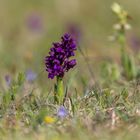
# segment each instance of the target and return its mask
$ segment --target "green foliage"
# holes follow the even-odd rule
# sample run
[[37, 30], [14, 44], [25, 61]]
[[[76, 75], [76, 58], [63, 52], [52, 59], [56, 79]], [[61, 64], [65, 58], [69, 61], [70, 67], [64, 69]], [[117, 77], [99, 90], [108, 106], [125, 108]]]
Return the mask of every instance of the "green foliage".
[[134, 59], [133, 57], [128, 55], [127, 53], [123, 52], [122, 57], [122, 65], [124, 70], [124, 74], [129, 80], [134, 79], [137, 75], [137, 69], [135, 64]]
[[14, 101], [15, 101], [17, 93], [18, 95], [19, 93], [22, 88], [25, 78], [24, 74], [20, 73], [19, 72], [17, 79], [18, 80], [13, 81], [13, 84], [12, 82], [11, 86], [8, 91], [4, 92], [2, 98], [2, 103], [1, 103], [3, 107], [3, 109], [7, 109], [5, 108], [9, 107], [10, 104]]
[[117, 65], [116, 64], [112, 64], [108, 62], [104, 62], [103, 64], [102, 62], [101, 69], [101, 75], [105, 81], [107, 84], [107, 82], [110, 83], [110, 82], [118, 80], [120, 77], [120, 71]]

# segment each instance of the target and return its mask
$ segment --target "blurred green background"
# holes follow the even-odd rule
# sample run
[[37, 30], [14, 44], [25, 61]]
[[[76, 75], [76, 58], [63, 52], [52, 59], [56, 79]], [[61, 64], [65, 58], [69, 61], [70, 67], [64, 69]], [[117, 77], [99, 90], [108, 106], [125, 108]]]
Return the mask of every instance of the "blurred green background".
[[[128, 32], [128, 37], [134, 34], [138, 39], [140, 35], [139, 23], [140, 24], [139, 0], [115, 0], [117, 1], [109, 0], [0, 0], [0, 60], [1, 58], [0, 64], [1, 68], [0, 73], [2, 78], [4, 74], [10, 73], [8, 74], [14, 75], [21, 71], [25, 71], [29, 69], [32, 69], [38, 74], [45, 70], [44, 62], [44, 58], [48, 53], [48, 51], [51, 46], [52, 42], [59, 41], [62, 34], [67, 31], [68, 26], [71, 24], [78, 26], [80, 33], [80, 46], [83, 50], [87, 56], [93, 70], [97, 71], [95, 65], [106, 58], [117, 60], [119, 63], [119, 47], [114, 43], [109, 43], [108, 36], [113, 34], [112, 27], [116, 21], [116, 17], [112, 13], [110, 8], [113, 2], [117, 2], [121, 4], [130, 14], [132, 18], [130, 22], [132, 26], [132, 30]], [[81, 72], [81, 74], [87, 71], [86, 65], [81, 55], [77, 51], [77, 57], [78, 61], [77, 70]], [[43, 73], [41, 77], [47, 78], [47, 73]], [[84, 75], [89, 74], [89, 71]]]

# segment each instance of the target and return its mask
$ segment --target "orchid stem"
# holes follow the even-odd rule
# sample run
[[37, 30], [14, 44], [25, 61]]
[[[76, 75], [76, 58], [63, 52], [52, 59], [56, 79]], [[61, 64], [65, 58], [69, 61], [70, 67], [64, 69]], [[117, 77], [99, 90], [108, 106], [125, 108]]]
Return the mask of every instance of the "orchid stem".
[[62, 78], [61, 78], [57, 76], [57, 91], [58, 103], [61, 104], [63, 103], [64, 93], [63, 81]]

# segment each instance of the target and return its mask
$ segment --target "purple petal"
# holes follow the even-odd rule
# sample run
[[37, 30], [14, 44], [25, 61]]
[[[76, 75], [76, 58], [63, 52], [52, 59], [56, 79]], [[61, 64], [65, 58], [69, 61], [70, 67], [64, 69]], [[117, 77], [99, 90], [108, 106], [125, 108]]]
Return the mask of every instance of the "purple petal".
[[64, 106], [60, 106], [57, 113], [57, 116], [61, 118], [65, 118], [68, 114], [68, 112], [65, 108]]
[[36, 73], [31, 70], [28, 70], [26, 73], [26, 77], [27, 81], [32, 82], [36, 79], [37, 75]]

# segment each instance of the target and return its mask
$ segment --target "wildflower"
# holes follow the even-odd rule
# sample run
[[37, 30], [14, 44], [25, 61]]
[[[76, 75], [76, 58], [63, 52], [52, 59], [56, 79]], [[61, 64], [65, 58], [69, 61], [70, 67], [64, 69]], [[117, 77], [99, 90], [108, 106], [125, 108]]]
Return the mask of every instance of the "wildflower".
[[6, 86], [7, 84], [8, 88], [11, 84], [11, 77], [9, 75], [5, 75]]
[[74, 38], [75, 38], [77, 44], [79, 44], [81, 37], [81, 31], [79, 27], [80, 26], [78, 26], [75, 24], [72, 24], [68, 25], [67, 29], [69, 34]]
[[43, 24], [42, 21], [41, 16], [35, 13], [34, 13], [30, 15], [27, 20], [27, 27], [32, 31], [41, 31], [42, 29]]
[[111, 8], [114, 13], [119, 14], [120, 14], [122, 10], [120, 5], [118, 3], [114, 3]]
[[122, 30], [122, 28], [126, 30], [132, 29], [131, 28], [131, 26], [128, 22], [128, 20], [130, 17], [127, 11], [122, 8], [124, 7], [121, 7], [118, 3], [114, 3], [111, 8], [112, 10], [117, 16], [119, 20], [119, 22], [118, 23], [114, 25], [114, 29], [120, 31], [118, 30]]
[[65, 35], [61, 38], [61, 42], [59, 42], [53, 43], [53, 47], [50, 49], [49, 56], [48, 55], [45, 59], [46, 70], [48, 73], [48, 78], [54, 79], [53, 78], [56, 76], [60, 78], [63, 78], [65, 73], [66, 72], [67, 72], [76, 65], [76, 60], [74, 59], [70, 60], [70, 56], [71, 57], [75, 55], [76, 45], [76, 43], [74, 39], [68, 34], [63, 34]]
[[64, 103], [63, 102], [64, 94], [63, 83], [63, 79], [65, 72], [67, 72], [76, 65], [76, 60], [74, 59], [69, 59], [73, 56], [75, 56], [75, 52], [73, 52], [77, 49], [76, 47], [76, 43], [72, 36], [68, 34], [64, 34], [61, 38], [61, 42], [59, 42], [53, 43], [53, 47], [50, 49], [49, 56], [48, 55], [45, 59], [46, 70], [48, 73], [48, 78], [53, 79], [54, 79], [55, 76], [57, 80], [57, 84], [55, 84], [54, 89], [55, 89], [54, 94], [55, 92], [54, 101], [60, 104]]
[[131, 25], [128, 22], [129, 18], [130, 20], [131, 18], [126, 10], [118, 4], [116, 2], [114, 5], [113, 3], [112, 10], [116, 15], [118, 19], [118, 23], [116, 24], [115, 24], [114, 28], [115, 34], [113, 35], [117, 38], [116, 39], [119, 43], [121, 47], [121, 61], [123, 68], [123, 75], [124, 75], [129, 79], [131, 80], [132, 79], [136, 77], [137, 73], [137, 72], [133, 56], [131, 56], [127, 53], [126, 46], [126, 31], [130, 29], [131, 29]]
[[55, 119], [53, 117], [47, 116], [46, 116], [44, 120], [46, 122], [44, 123], [50, 124], [55, 122]]
[[57, 116], [61, 118], [65, 118], [68, 114], [68, 112], [65, 108], [64, 106], [60, 106], [59, 110], [58, 108]]
[[26, 73], [26, 80], [30, 82], [33, 82], [36, 78], [37, 77], [36, 73], [31, 70], [28, 70]]

